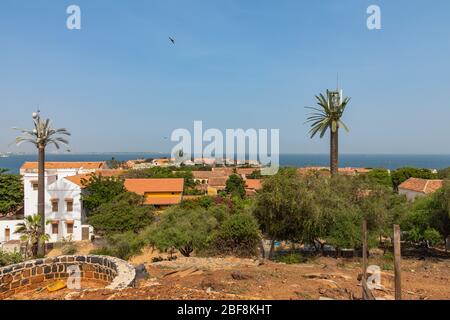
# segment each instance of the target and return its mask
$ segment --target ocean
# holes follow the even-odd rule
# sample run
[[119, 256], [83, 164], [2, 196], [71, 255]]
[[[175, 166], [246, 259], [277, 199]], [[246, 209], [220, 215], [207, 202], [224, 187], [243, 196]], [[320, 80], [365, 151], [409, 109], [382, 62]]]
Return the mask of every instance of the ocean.
[[[375, 155], [351, 154], [341, 154], [339, 167], [387, 168], [392, 170], [401, 167], [408, 166], [421, 168], [438, 169], [450, 167], [450, 155], [385, 155], [379, 154]], [[169, 155], [158, 153], [89, 153], [85, 154], [47, 154], [46, 161], [104, 161], [113, 158], [122, 161], [141, 158], [161, 158]], [[280, 166], [294, 166], [298, 167], [307, 166], [329, 166], [329, 156], [326, 154], [284, 154], [280, 155]], [[22, 164], [27, 161], [36, 161], [37, 155], [11, 155], [10, 157], [4, 158], [0, 158], [0, 168], [5, 168], [14, 173], [18, 173]]]

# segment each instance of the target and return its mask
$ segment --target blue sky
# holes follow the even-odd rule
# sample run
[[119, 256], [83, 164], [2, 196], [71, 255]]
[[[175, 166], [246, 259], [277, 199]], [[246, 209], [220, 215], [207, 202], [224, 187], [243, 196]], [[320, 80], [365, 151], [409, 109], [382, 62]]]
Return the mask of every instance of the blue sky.
[[[35, 0], [2, 0], [0, 6], [0, 111], [0, 151], [29, 151], [26, 147], [17, 148], [8, 146], [16, 134], [11, 127], [31, 127], [30, 113], [39, 105], [44, 116], [50, 116], [57, 127], [66, 127], [72, 132], [71, 149], [77, 152], [104, 151], [169, 151], [175, 143], [162, 139], [177, 128], [193, 129], [193, 120], [202, 120], [206, 128], [280, 128], [280, 152], [285, 153], [328, 153], [328, 139], [309, 139], [304, 106], [315, 104], [314, 95], [336, 85], [337, 72], [345, 94], [353, 97], [344, 119], [352, 131], [341, 135], [340, 152], [345, 153], [379, 153], [450, 154], [450, 116], [450, 21], [447, 16], [450, 11], [449, 0], [400, 0], [392, 1], [370, 0], [318, 0], [314, 1], [286, 0], [132, 0]], [[366, 8], [372, 4], [380, 5], [382, 12], [382, 31], [369, 31], [366, 26]], [[82, 13], [82, 30], [69, 31], [66, 27], [66, 8], [72, 4], [80, 5]], [[169, 42], [168, 35], [177, 38], [175, 47]]]

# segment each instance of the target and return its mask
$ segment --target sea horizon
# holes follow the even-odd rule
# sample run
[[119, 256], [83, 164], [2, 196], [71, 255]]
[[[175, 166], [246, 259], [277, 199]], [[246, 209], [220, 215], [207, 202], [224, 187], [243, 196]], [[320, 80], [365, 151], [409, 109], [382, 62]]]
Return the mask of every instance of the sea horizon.
[[[450, 154], [368, 154], [346, 153], [340, 155], [340, 167], [382, 168], [393, 170], [405, 166], [433, 169], [440, 169], [450, 167]], [[47, 153], [46, 158], [47, 161], [106, 161], [114, 158], [120, 161], [124, 161], [142, 158], [158, 158], [171, 156], [169, 153], [157, 152], [76, 152], [67, 154], [55, 153]], [[300, 167], [309, 166], [329, 166], [329, 155], [317, 153], [284, 153], [280, 155], [280, 166], [287, 166]], [[0, 158], [0, 168], [5, 168], [14, 173], [18, 173], [22, 164], [27, 161], [37, 161], [37, 154], [29, 153], [24, 153], [20, 154], [12, 154], [8, 157], [4, 158]]]

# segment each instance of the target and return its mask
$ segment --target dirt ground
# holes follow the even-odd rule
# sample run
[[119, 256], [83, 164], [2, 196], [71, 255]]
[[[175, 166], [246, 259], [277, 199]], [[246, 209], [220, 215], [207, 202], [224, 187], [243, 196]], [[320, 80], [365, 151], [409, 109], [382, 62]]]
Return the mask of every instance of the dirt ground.
[[[43, 293], [30, 295], [26, 293], [16, 295], [11, 299], [56, 299], [119, 300], [176, 299], [184, 300], [219, 299], [260, 299], [305, 300], [329, 298], [342, 300], [360, 299], [362, 290], [358, 278], [361, 272], [361, 265], [359, 259], [338, 259], [323, 257], [311, 259], [306, 263], [290, 265], [249, 259], [227, 258], [179, 258], [173, 261], [151, 263], [151, 257], [161, 255], [148, 249], [141, 256], [130, 259], [133, 264], [144, 263], [149, 273], [149, 278], [139, 281], [136, 287], [118, 291], [111, 291], [99, 288], [98, 284], [86, 284], [85, 288], [91, 288], [78, 291], [65, 290], [54, 293]], [[450, 258], [421, 258], [406, 258], [402, 260], [402, 278], [403, 298], [409, 300], [421, 300], [450, 299]], [[393, 271], [382, 269], [381, 276], [382, 288], [373, 292], [377, 299], [393, 299]], [[371, 257], [369, 264], [378, 265], [385, 269], [391, 269], [391, 265], [382, 258]]]

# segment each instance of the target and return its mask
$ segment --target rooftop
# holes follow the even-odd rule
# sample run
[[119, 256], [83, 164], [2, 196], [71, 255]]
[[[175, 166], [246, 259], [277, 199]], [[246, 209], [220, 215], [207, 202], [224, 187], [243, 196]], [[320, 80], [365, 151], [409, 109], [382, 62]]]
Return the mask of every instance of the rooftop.
[[157, 192], [183, 192], [184, 186], [184, 179], [180, 178], [169, 178], [165, 179], [126, 179], [124, 183], [126, 190], [142, 195], [146, 193]]
[[[90, 170], [92, 169], [94, 170], [103, 168], [105, 164], [104, 162], [46, 162], [45, 165], [45, 169], [54, 169], [52, 170], [61, 169], [86, 169]], [[38, 162], [26, 162], [22, 165], [21, 170], [37, 170], [38, 168]]]
[[401, 189], [413, 191], [422, 193], [426, 194], [430, 194], [438, 190], [443, 187], [443, 180], [432, 180], [416, 178], [411, 178], [400, 184], [398, 188]]

